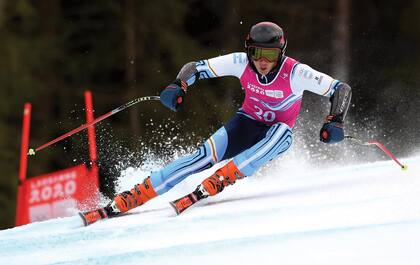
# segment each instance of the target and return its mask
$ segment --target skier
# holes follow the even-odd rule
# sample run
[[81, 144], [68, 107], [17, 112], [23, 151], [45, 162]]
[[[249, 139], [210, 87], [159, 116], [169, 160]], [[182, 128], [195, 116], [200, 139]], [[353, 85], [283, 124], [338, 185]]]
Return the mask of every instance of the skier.
[[320, 131], [320, 140], [325, 143], [337, 143], [344, 139], [343, 125], [351, 100], [351, 89], [349, 85], [320, 72], [285, 55], [287, 40], [281, 27], [271, 22], [261, 22], [251, 27], [245, 41], [245, 52], [238, 52], [196, 62], [191, 62], [184, 65], [174, 81], [161, 92], [160, 96], [162, 104], [176, 112], [183, 103], [189, 87], [198, 80], [226, 76], [236, 76], [246, 94], [242, 106], [232, 118], [192, 154], [174, 161], [158, 171], [154, 172], [141, 183], [134, 186], [131, 190], [120, 193], [105, 208], [81, 214], [87, 226], [101, 218], [112, 217], [141, 205], [153, 198], [166, 192], [190, 175], [207, 169], [219, 162], [229, 160], [226, 164], [206, 179], [190, 194], [172, 203], [178, 214], [199, 200], [219, 193], [226, 187], [245, 177], [253, 175], [262, 165], [286, 152], [292, 144], [292, 129], [299, 113], [304, 89], [330, 98], [331, 108]]

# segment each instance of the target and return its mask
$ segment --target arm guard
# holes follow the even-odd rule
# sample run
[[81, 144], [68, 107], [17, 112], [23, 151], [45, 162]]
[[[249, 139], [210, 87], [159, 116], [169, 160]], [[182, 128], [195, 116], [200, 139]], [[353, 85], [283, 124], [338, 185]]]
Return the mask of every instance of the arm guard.
[[188, 85], [190, 85], [194, 83], [198, 78], [198, 71], [196, 67], [196, 62], [189, 62], [182, 67], [176, 78], [188, 83]]
[[340, 82], [337, 86], [337, 88], [333, 94], [330, 99], [331, 105], [330, 115], [334, 117], [333, 121], [335, 121], [343, 123], [345, 119], [350, 104], [352, 93], [351, 88], [348, 84]]

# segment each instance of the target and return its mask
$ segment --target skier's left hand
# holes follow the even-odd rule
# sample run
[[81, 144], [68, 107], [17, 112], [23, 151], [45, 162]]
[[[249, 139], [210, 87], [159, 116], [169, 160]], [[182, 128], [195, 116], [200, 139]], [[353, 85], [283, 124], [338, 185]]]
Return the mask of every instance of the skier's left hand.
[[327, 122], [325, 123], [321, 129], [320, 134], [320, 139], [322, 142], [330, 144], [339, 142], [343, 140], [344, 138], [344, 134], [343, 123], [334, 119], [336, 117], [332, 116], [328, 116], [327, 118]]

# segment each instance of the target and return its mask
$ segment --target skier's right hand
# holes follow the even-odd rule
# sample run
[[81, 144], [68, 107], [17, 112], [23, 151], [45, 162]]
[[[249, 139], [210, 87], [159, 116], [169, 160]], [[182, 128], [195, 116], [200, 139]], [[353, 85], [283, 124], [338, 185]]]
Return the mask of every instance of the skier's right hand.
[[177, 111], [182, 104], [183, 104], [187, 89], [187, 84], [186, 82], [179, 79], [176, 79], [163, 90], [160, 94], [160, 100], [164, 106], [165, 106], [174, 111]]

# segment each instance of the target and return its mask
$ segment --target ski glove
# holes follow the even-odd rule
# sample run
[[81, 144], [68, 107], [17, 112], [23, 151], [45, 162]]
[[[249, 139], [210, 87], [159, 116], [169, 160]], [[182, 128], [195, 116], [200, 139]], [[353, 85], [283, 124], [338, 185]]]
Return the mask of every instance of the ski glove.
[[343, 140], [344, 138], [344, 133], [343, 124], [342, 122], [335, 119], [334, 120], [335, 116], [329, 115], [331, 116], [327, 116], [327, 120], [326, 122], [321, 129], [320, 134], [320, 139], [322, 142], [330, 144], [339, 142]]
[[177, 111], [182, 104], [183, 104], [187, 89], [187, 84], [186, 82], [179, 79], [176, 79], [163, 90], [160, 94], [160, 100], [163, 105], [174, 111]]

